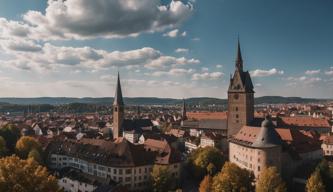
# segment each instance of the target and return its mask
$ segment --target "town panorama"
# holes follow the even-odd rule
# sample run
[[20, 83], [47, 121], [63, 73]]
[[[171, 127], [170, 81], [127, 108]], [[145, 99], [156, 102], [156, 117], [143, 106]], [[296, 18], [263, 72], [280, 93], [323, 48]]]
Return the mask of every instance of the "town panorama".
[[0, 117], [0, 192], [230, 192], [333, 192], [333, 65], [332, 61], [333, 27], [333, 2], [324, 1], [282, 0], [278, 2], [235, 0], [62, 0], [36, 1], [32, 0], [0, 0]]

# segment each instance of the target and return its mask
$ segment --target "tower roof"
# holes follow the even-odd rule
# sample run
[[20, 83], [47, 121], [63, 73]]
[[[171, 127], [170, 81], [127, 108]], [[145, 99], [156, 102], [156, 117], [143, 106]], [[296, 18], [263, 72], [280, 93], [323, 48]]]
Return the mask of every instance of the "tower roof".
[[243, 69], [243, 62], [241, 53], [240, 42], [238, 38], [237, 52], [236, 61], [236, 67], [237, 69], [242, 71]]
[[113, 105], [124, 105], [122, 93], [120, 81], [120, 76], [118, 71], [118, 73], [117, 82], [115, 95]]
[[252, 145], [252, 147], [261, 148], [269, 148], [279, 146], [282, 144], [282, 140], [281, 138], [275, 129], [275, 127], [270, 117], [271, 116], [266, 116], [265, 120], [263, 121], [261, 125], [261, 129], [256, 139]]

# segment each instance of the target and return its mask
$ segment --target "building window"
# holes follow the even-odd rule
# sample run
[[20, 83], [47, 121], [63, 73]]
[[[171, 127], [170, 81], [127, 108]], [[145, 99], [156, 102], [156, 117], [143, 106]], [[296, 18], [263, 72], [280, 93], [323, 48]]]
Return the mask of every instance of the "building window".
[[236, 114], [236, 118], [239, 118], [239, 116], [240, 115]]
[[126, 169], [126, 174], [131, 174], [132, 170], [131, 172], [131, 169]]
[[260, 173], [260, 166], [258, 166], [258, 170]]
[[238, 107], [235, 107], [235, 111], [238, 111]]

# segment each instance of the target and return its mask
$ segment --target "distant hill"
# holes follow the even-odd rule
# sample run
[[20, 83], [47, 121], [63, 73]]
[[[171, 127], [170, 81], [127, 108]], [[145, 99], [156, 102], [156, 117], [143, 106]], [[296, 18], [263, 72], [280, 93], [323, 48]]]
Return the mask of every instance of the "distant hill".
[[[0, 105], [8, 104], [29, 105], [38, 105], [42, 104], [59, 105], [73, 103], [98, 104], [112, 104], [113, 100], [113, 97], [96, 98], [92, 98], [88, 97], [84, 98], [62, 97], [41, 97], [37, 98], [0, 98]], [[270, 96], [261, 97], [255, 98], [255, 104], [261, 104], [265, 103], [269, 104], [284, 103], [302, 103], [321, 102], [328, 101], [328, 99], [316, 99], [310, 98], [292, 97]], [[125, 103], [128, 105], [174, 105], [183, 103], [181, 99], [164, 98], [148, 97], [134, 97], [132, 98], [124, 98]], [[227, 103], [226, 99], [211, 98], [205, 97], [199, 97], [197, 98], [190, 98], [186, 99], [186, 103], [190, 105], [200, 105], [204, 106], [211, 105], [223, 105]]]

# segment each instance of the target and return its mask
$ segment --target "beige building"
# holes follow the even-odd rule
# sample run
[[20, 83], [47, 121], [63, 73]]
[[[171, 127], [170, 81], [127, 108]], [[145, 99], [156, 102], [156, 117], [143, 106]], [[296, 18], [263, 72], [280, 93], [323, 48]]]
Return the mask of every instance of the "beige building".
[[46, 149], [48, 167], [58, 170], [70, 167], [75, 168], [86, 174], [93, 176], [112, 180], [124, 186], [131, 191], [145, 191], [149, 185], [150, 176], [153, 166], [157, 164], [159, 165], [168, 166], [171, 174], [176, 179], [180, 177], [181, 165], [181, 158], [180, 154], [166, 143], [165, 143], [162, 151], [156, 147], [152, 147], [148, 144], [144, 145], [135, 145], [123, 138], [119, 138], [114, 141], [109, 141], [93, 139], [81, 139], [80, 141], [59, 139], [51, 142]]
[[326, 135], [328, 136], [324, 136], [322, 145], [321, 146], [321, 147], [323, 151], [324, 156], [333, 156], [333, 135]]
[[262, 123], [262, 127], [243, 126], [241, 130], [230, 139], [229, 144], [229, 160], [239, 166], [239, 167], [247, 169], [253, 172], [257, 179], [263, 169], [274, 165], [287, 180], [295, 171], [299, 166], [311, 161], [321, 159], [322, 157], [322, 151], [320, 147], [320, 142], [314, 138], [310, 137], [302, 132], [295, 130], [283, 128], [276, 128], [272, 121], [268, 116]]

